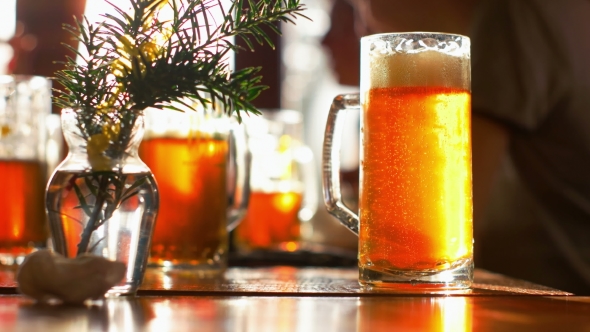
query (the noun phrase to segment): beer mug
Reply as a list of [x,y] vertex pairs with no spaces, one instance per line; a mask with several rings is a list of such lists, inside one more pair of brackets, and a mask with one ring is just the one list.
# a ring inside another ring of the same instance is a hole
[[261,110],[262,115],[245,117],[243,125],[248,133],[248,144],[252,159],[252,166],[250,176],[250,185],[251,191],[248,210],[244,219],[234,232],[234,241],[238,249],[243,252],[258,250],[296,251],[302,247],[302,239],[309,221],[313,216],[317,208],[317,176],[313,163],[313,154],[310,148],[303,144],[303,117],[299,111],[284,109],[280,110]]
[[[470,39],[464,36],[434,33],[392,33],[368,36],[361,39],[361,71],[360,94],[339,95],[333,101],[326,125],[323,158],[323,180],[324,198],[327,210],[359,237],[359,283],[369,289],[386,288],[401,291],[434,292],[468,288],[472,284],[473,272],[472,192],[470,124]],[[358,216],[342,203],[340,191],[339,168],[342,111],[361,108],[361,138],[359,212]]]
[[[150,109],[146,111],[145,135],[139,150],[140,157],[152,171],[157,182],[160,193],[160,205],[152,241],[149,261],[150,265],[197,271],[204,276],[214,276],[224,271],[227,265],[229,238],[228,232],[233,229],[243,216],[246,210],[249,191],[249,163],[246,145],[245,132],[224,113],[221,108],[194,103],[194,110],[179,111]],[[228,188],[232,189],[228,198]]]
[[[51,140],[48,131],[48,123],[56,119],[51,117],[51,84],[48,79],[37,76],[19,76],[1,75],[0,80],[0,265],[12,265],[21,262],[25,255],[37,248],[46,247],[48,238],[48,228],[45,215],[44,194],[49,172],[56,166],[61,148],[61,137],[59,141]],[[49,166],[48,159],[55,160]]]

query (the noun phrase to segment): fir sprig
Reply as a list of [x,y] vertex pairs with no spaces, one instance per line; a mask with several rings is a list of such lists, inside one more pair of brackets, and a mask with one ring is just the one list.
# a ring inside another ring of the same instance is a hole
[[[304,7],[299,0],[234,0],[225,12],[220,0],[129,0],[131,11],[127,11],[111,3],[118,15],[105,14],[103,22],[93,24],[85,20],[67,28],[81,43],[82,51],[69,47],[82,61],[77,63],[73,56],[66,59],[65,69],[57,73],[57,81],[66,88],[54,100],[60,107],[93,110],[104,108],[134,111],[150,108],[174,108],[174,103],[181,103],[187,98],[206,103],[211,99],[220,101],[227,113],[239,111],[258,113],[252,102],[266,87],[261,84],[260,68],[246,68],[232,72],[225,60],[230,51],[244,51],[228,37],[240,38],[247,46],[246,50],[253,50],[255,43],[274,46],[266,31],[280,32],[276,26],[277,22],[291,22],[302,14]],[[158,15],[165,7],[172,12],[172,18],[166,21],[158,19]],[[222,22],[212,22],[212,9],[220,10],[223,17]],[[203,92],[211,97],[205,98]]]

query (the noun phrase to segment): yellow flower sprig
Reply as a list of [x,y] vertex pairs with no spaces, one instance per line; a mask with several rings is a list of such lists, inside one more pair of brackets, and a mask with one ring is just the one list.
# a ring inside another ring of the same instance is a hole
[[108,171],[112,169],[114,165],[112,165],[112,159],[108,156],[105,153],[108,147],[119,139],[120,129],[121,131],[120,123],[116,122],[116,123],[111,120],[107,120],[105,124],[102,127],[102,132],[90,136],[87,141],[87,152],[88,160],[93,171]]

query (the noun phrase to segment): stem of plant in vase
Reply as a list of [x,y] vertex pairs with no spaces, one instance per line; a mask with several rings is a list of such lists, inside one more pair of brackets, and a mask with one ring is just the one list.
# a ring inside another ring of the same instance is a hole
[[86,225],[82,234],[80,243],[78,245],[77,257],[87,252],[91,237],[93,232],[102,224],[99,220],[103,205],[105,201],[105,194],[107,190],[109,184],[107,176],[100,176],[99,174],[100,179],[96,197],[96,201],[89,220]]
[[[121,165],[127,154],[134,137],[126,131],[120,128],[135,128],[138,112],[133,111],[122,115],[119,111],[104,110],[101,119],[97,124],[94,117],[84,119],[78,123],[78,128],[87,142],[86,151],[91,170],[82,176],[89,190],[89,194],[84,194],[75,181],[81,175],[73,175],[71,183],[80,203],[80,207],[89,218],[82,233],[80,242],[77,247],[77,257],[87,252],[93,232],[106,222],[121,204],[136,193],[132,191],[142,184],[145,178],[139,177],[129,188],[125,187],[127,176],[121,172]],[[89,196],[93,196],[95,201],[92,205],[88,203]],[[112,171],[113,167],[119,171]]]

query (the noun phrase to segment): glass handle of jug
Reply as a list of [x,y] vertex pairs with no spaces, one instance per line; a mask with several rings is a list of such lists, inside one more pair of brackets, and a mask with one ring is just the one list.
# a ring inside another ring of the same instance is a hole
[[227,227],[228,231],[232,231],[242,220],[245,216],[248,207],[250,194],[250,182],[251,154],[248,145],[248,138],[244,126],[232,120],[229,138],[230,142],[229,147],[229,160],[228,165],[230,176],[228,176],[229,181],[228,192],[229,197],[227,217]]
[[328,117],[324,137],[322,164],[324,202],[329,213],[336,217],[339,221],[353,232],[358,235],[359,229],[359,219],[358,215],[351,211],[342,201],[340,185],[340,151],[342,143],[342,139],[344,120],[343,111],[350,110],[358,110],[360,107],[359,94],[345,94],[335,97],[331,106]]

